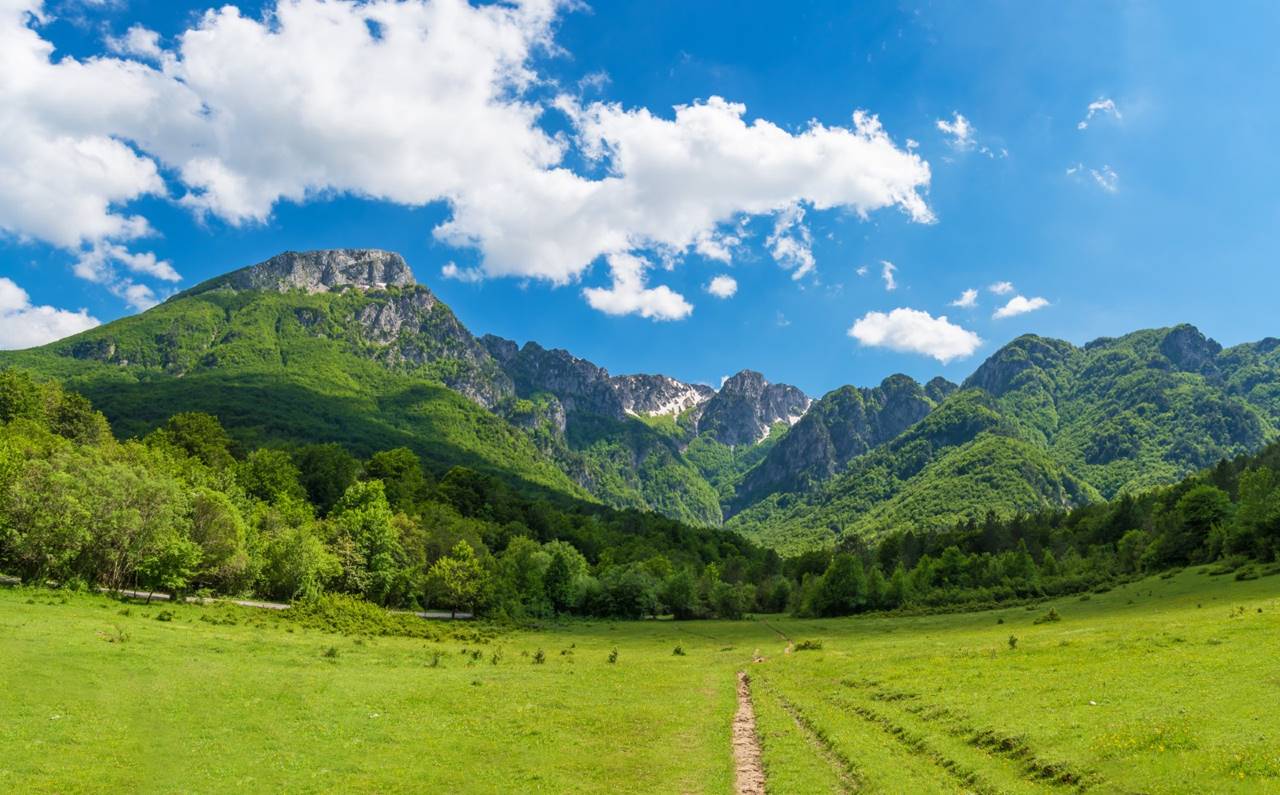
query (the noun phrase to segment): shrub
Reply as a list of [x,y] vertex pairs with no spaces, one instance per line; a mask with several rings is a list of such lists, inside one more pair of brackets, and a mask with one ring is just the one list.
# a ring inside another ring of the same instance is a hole
[[1258,578],[1258,574],[1254,566],[1250,565],[1241,568],[1236,573],[1234,577],[1235,581],[1240,581],[1253,580]]
[[1015,635],[1010,635],[1008,639],[1008,645],[1011,650],[1016,649],[1018,643],[1018,639]]
[[155,617],[156,621],[168,622],[173,621],[175,615],[171,610],[161,610]]
[[533,664],[541,664],[545,663],[546,656],[543,650],[539,648],[535,652],[532,658]]
[[678,645],[674,647],[673,652],[672,651],[673,656],[685,656],[685,652],[682,647],[683,646]]
[[323,652],[322,657],[329,659],[333,659],[337,658],[339,654],[339,649],[335,646],[330,646]]
[[1057,609],[1052,608],[1045,614],[1035,619],[1033,623],[1037,625],[1045,623],[1051,623],[1060,621],[1062,619],[1056,610]]
[[797,643],[794,647],[794,651],[798,652],[803,651],[818,650],[822,650],[823,646],[823,642],[819,640],[807,640]]
[[618,648],[614,647],[611,651],[608,657],[608,662],[611,664],[616,664],[619,654]]

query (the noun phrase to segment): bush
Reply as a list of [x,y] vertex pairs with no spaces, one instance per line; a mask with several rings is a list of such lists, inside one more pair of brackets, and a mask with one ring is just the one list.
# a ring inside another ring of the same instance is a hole
[[163,622],[169,622],[174,619],[175,615],[172,611],[165,609],[167,610],[162,610],[156,615],[155,620]]
[[673,653],[672,651],[673,656],[685,656],[686,653],[680,645],[674,646]]
[[616,664],[619,654],[618,648],[614,647],[611,651],[608,657],[608,662],[611,664]]
[[1235,581],[1240,581],[1253,580],[1258,578],[1258,573],[1254,566],[1250,565],[1241,568],[1236,573],[1234,577]]
[[532,663],[537,665],[544,664],[546,658],[545,654],[543,650],[539,648],[535,652],[532,658]]
[[1018,639],[1015,635],[1010,635],[1007,642],[1010,649],[1012,650],[1017,648]]
[[1037,625],[1047,623],[1059,622],[1062,618],[1054,608],[1052,608],[1045,614],[1035,619],[1033,623]]
[[814,650],[813,651],[823,650],[823,643],[819,640],[806,640],[800,642],[795,645],[793,650],[797,652]]

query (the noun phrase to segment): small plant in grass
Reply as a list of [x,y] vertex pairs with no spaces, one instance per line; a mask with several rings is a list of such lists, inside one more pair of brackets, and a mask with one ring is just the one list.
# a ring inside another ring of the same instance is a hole
[[683,646],[678,645],[674,647],[673,652],[672,651],[673,656],[685,656],[685,652],[682,647]]
[[794,646],[794,651],[798,652],[803,651],[815,651],[822,650],[824,644],[819,640],[805,640],[798,643]]
[[1256,569],[1251,564],[1238,570],[1235,574],[1234,579],[1237,581],[1253,580],[1258,579],[1258,574]]
[[1033,623],[1037,625],[1047,623],[1059,622],[1062,618],[1054,608],[1050,608],[1050,610],[1045,614],[1035,619]]
[[491,664],[495,666],[498,665],[501,659],[501,652],[498,650],[494,650],[490,658]]
[[546,656],[543,650],[539,648],[534,652],[532,659],[533,664],[541,664],[545,663]]
[[428,662],[428,666],[434,668],[440,667],[443,654],[438,650],[432,652]]
[[1004,624],[1005,622],[1003,617],[999,617],[996,622],[999,626],[1000,625]]
[[323,652],[322,656],[327,659],[336,659],[339,654],[339,649],[335,646],[330,646]]
[[118,614],[122,616],[127,617],[131,615],[131,608],[126,607],[118,611]]
[[117,625],[112,632],[106,632],[100,631],[97,633],[100,638],[110,643],[124,643],[130,640],[130,634]]
[[616,664],[619,654],[618,648],[614,647],[611,651],[608,657],[608,662],[611,664]]
[[1007,642],[1010,649],[1012,650],[1017,649],[1018,639],[1015,635],[1010,635]]
[[175,615],[171,610],[162,610],[156,614],[155,619],[162,622],[170,622],[174,619]]

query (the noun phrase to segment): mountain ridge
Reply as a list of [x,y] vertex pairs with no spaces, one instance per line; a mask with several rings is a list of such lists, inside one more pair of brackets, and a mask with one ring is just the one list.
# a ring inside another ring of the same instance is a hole
[[150,310],[36,349],[0,355],[0,364],[20,365],[63,379],[92,398],[124,432],[145,432],[163,409],[212,409],[236,432],[255,441],[337,440],[354,447],[407,442],[437,466],[463,462],[516,480],[625,507],[654,510],[697,524],[722,524],[781,548],[830,543],[847,533],[874,535],[907,523],[929,527],[978,509],[967,489],[999,513],[1080,504],[1166,483],[1224,456],[1257,449],[1280,430],[1280,340],[1272,338],[1225,348],[1189,324],[1096,339],[1083,345],[1023,334],[992,353],[959,386],[937,376],[924,384],[898,373],[871,387],[842,386],[816,399],[747,369],[714,388],[657,374],[616,375],[567,351],[472,333],[396,254],[374,248],[285,253],[203,282]]

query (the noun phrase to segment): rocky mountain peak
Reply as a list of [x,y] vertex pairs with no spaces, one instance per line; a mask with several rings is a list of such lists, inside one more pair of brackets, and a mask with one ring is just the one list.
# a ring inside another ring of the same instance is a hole
[[1215,341],[1206,337],[1198,328],[1189,324],[1182,324],[1169,330],[1161,342],[1159,348],[1161,353],[1179,370],[1209,375],[1217,372],[1216,357],[1222,350],[1222,346]]
[[302,252],[287,251],[255,264],[205,282],[179,295],[184,296],[219,288],[284,292],[295,290],[316,293],[351,287],[362,289],[383,289],[387,287],[403,287],[415,284],[414,276],[402,256],[396,253],[377,249],[352,249],[315,250]]
[[698,432],[709,432],[720,442],[731,445],[753,444],[767,436],[772,425],[778,422],[785,422],[789,425],[795,424],[810,407],[813,401],[798,388],[784,384],[769,384],[760,372],[743,370],[727,379],[716,394],[703,404],[698,423]]

